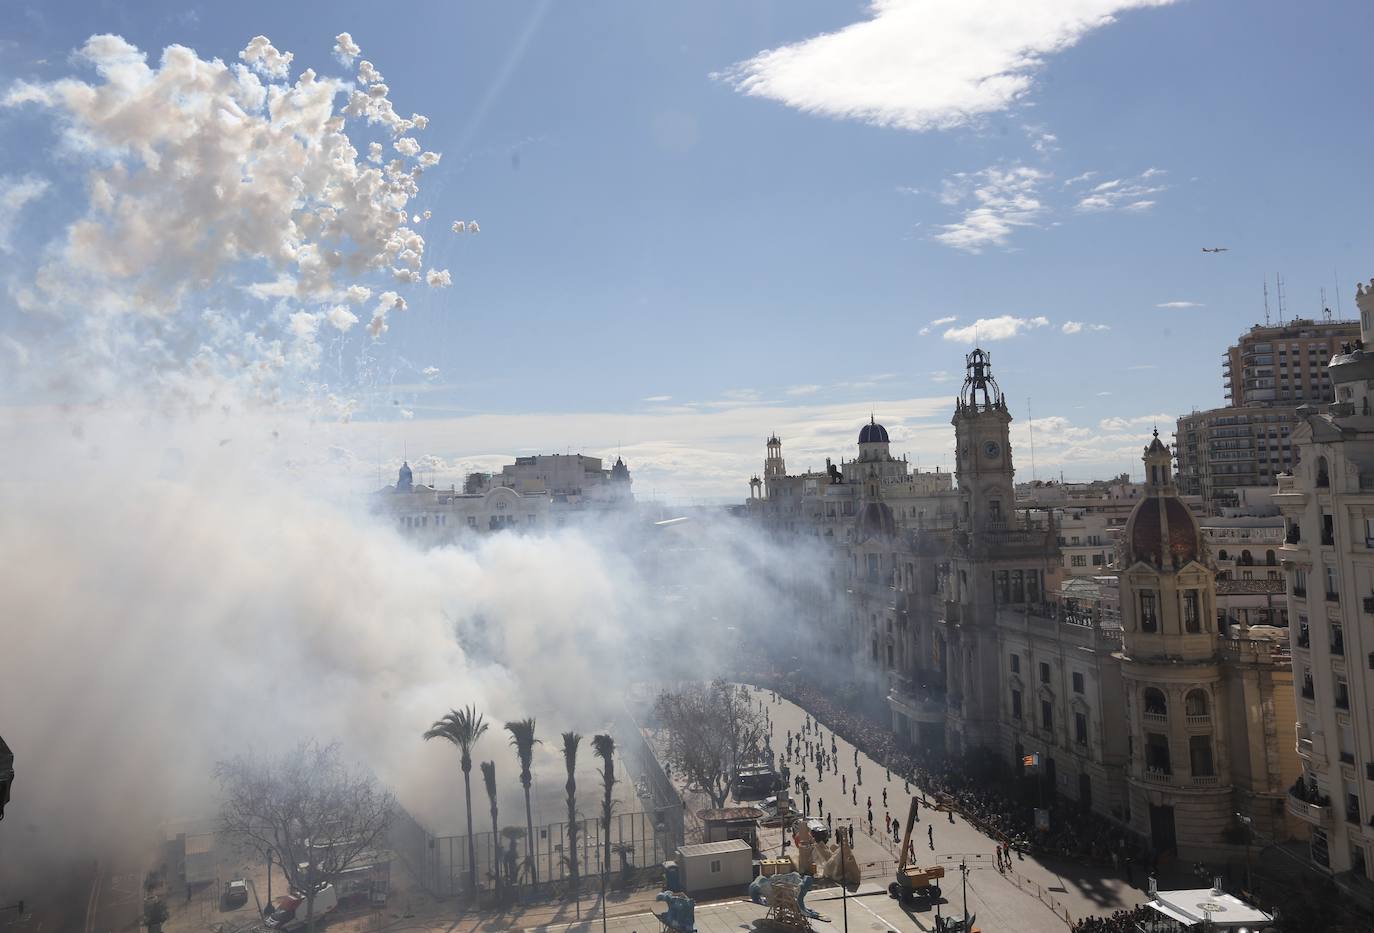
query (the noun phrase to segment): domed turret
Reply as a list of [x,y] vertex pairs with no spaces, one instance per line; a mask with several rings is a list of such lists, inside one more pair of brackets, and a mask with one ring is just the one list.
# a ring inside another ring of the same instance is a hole
[[1190,509],[1178,498],[1171,471],[1172,454],[1155,429],[1151,444],[1145,448],[1143,456],[1147,476],[1146,495],[1136,506],[1127,522],[1123,539],[1125,550],[1125,566],[1142,561],[1158,567],[1180,567],[1188,562],[1202,560],[1202,532]]
[[398,479],[395,488],[397,492],[407,492],[412,490],[413,486],[413,478],[412,471],[407,462],[403,461],[402,465],[398,472]]
[[858,441],[860,445],[872,443],[889,443],[889,436],[884,426],[877,423],[872,415],[869,424],[862,427]]
[[885,537],[890,538],[896,536],[896,524],[892,509],[885,503],[878,501],[869,501],[863,507],[858,516],[858,539],[862,541],[872,537]]

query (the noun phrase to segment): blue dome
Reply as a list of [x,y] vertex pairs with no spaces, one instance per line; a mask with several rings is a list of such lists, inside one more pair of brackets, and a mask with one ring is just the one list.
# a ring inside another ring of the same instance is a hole
[[870,424],[863,427],[859,436],[859,444],[874,443],[889,443],[888,433],[884,427],[871,418]]

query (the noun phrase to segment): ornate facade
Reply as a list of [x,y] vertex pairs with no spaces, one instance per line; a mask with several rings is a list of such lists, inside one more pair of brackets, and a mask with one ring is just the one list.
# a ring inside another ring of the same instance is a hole
[[1283,641],[1252,636],[1244,624],[1227,626],[1217,607],[1216,572],[1193,509],[1177,496],[1170,449],[1155,435],[1143,458],[1147,476],[1116,536],[1113,562],[1097,576],[1065,577],[1055,508],[1018,508],[1009,430],[1012,418],[984,350],[966,357],[966,378],[953,410],[957,486],[932,492],[916,508],[889,493],[903,481],[886,479],[883,466],[893,464],[886,431],[872,419],[860,433],[860,457],[826,473],[789,477],[782,465],[780,440],[770,437],[766,495],[752,495],[750,509],[775,530],[811,534],[830,542],[847,588],[835,630],[847,632],[857,680],[884,696],[895,732],[910,746],[933,753],[990,749],[1019,768],[1024,755],[1038,754],[1047,787],[1132,829],[1159,850],[1191,858],[1238,853],[1235,814],[1245,814],[1259,831],[1287,839],[1284,790],[1298,770],[1287,727],[1292,701],[1292,677]]

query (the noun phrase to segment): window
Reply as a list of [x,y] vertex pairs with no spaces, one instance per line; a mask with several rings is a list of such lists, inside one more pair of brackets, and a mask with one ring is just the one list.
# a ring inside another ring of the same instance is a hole
[[1153,591],[1144,591],[1139,595],[1141,630],[1147,633],[1155,633],[1158,629],[1158,624],[1156,612],[1156,598]]
[[1344,656],[1345,652],[1344,646],[1343,627],[1340,623],[1331,622],[1329,625],[1330,631],[1330,650],[1332,655],[1337,656]]
[[1310,700],[1315,698],[1314,682],[1312,673],[1310,668],[1305,668],[1302,677],[1301,695],[1305,698]]
[[711,873],[719,873],[721,870],[721,860],[711,860],[709,869]]
[[1026,572],[1026,579],[1027,601],[1033,603],[1038,603],[1040,600],[1040,571],[1036,570],[1031,570]]
[[1072,555],[1071,560],[1071,565],[1074,567],[1083,567],[1087,566],[1087,559],[1086,555]]
[[1015,570],[1011,572],[1011,602],[1020,604],[1026,601],[1025,597],[1024,578],[1023,571],[1019,570]]
[[1189,757],[1191,774],[1195,777],[1209,777],[1215,775],[1212,752],[1212,743],[1210,735],[1194,735],[1189,737]]
[[1012,673],[1020,673],[1020,659],[1018,654],[1013,653],[1009,657],[1010,669]]
[[1080,672],[1072,672],[1072,688],[1074,693],[1081,694],[1085,693],[1085,686],[1084,675]]
[[1012,704],[1012,717],[1017,720],[1022,719],[1022,698],[1021,691],[1013,689],[1011,694]]
[[1147,771],[1168,775],[1172,773],[1169,743],[1166,735],[1151,732],[1146,734],[1145,751],[1145,763]]
[[1335,704],[1338,709],[1349,710],[1349,701],[1348,684],[1345,678],[1337,676],[1335,683]]
[[1086,714],[1079,712],[1075,712],[1074,716],[1075,740],[1077,744],[1086,746],[1088,743],[1088,727]]
[[1048,700],[1041,700],[1041,715],[1042,727],[1047,730],[1053,730],[1053,708],[1052,703]]
[[1000,523],[1003,521],[1002,508],[1002,502],[998,499],[992,499],[989,503],[989,516],[992,523]]
[[1149,687],[1142,692],[1145,715],[1160,716],[1167,716],[1167,700],[1165,694],[1157,688]]
[[1040,682],[1043,684],[1049,684],[1051,681],[1051,668],[1049,662],[1041,662],[1039,665],[1039,670]]
[[477,526],[477,518],[474,516],[467,516],[467,522],[468,526],[475,529]]
[[995,575],[997,602],[1003,604],[1010,603],[1009,576],[1007,571],[997,571]]
[[1326,591],[1328,599],[1335,599],[1339,592],[1337,582],[1337,577],[1335,565],[1325,565]]
[[1200,612],[1199,603],[1200,605],[1199,591],[1195,589],[1185,590],[1183,599],[1184,617],[1184,626],[1187,633],[1196,634],[1201,631]]
[[1206,692],[1200,689],[1192,689],[1185,697],[1185,714],[1189,717],[1208,716],[1208,701]]

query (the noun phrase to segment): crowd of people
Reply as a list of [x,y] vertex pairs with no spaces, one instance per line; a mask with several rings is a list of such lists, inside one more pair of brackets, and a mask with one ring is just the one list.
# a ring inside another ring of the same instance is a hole
[[999,842],[1009,843],[1016,851],[1074,859],[1112,868],[1134,883],[1139,872],[1152,870],[1154,858],[1135,838],[1096,813],[1050,795],[1054,801],[1049,807],[1049,830],[1034,827],[1034,803],[1038,803],[1036,777],[1021,779],[990,753],[980,751],[956,759],[944,757],[934,761],[927,752],[919,759],[900,745],[888,722],[874,712],[866,712],[838,692],[825,690],[800,677],[765,676],[750,678],[792,701],[864,753],[933,798],[950,802],[961,814]]
[[1129,910],[1118,910],[1107,916],[1087,916],[1073,923],[1070,929],[1071,933],[1137,933],[1139,923],[1149,918],[1153,912],[1151,908],[1141,905]]

